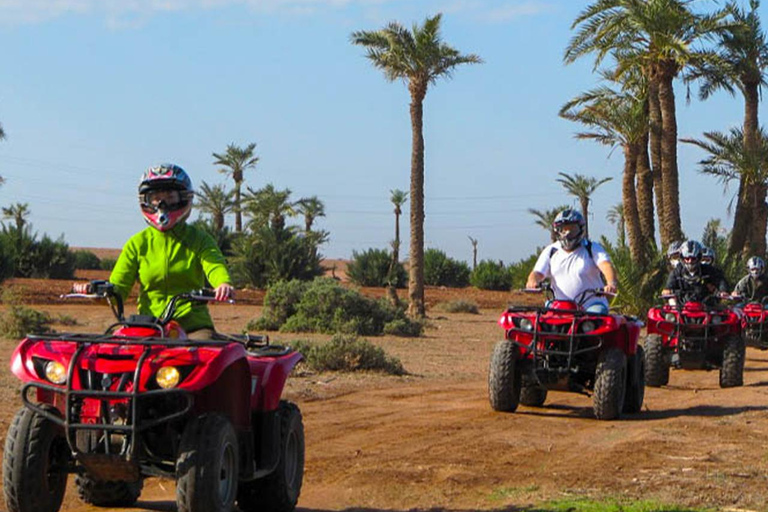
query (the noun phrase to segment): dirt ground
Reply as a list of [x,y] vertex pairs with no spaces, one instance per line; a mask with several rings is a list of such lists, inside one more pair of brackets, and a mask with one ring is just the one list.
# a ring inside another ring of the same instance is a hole
[[[515,414],[493,413],[487,399],[487,366],[492,347],[503,335],[495,320],[505,305],[520,298],[506,293],[428,289],[427,301],[430,306],[461,296],[481,303],[481,314],[448,314],[429,309],[430,327],[423,338],[410,339],[387,336],[368,338],[402,361],[409,374],[400,378],[369,374],[314,374],[302,369],[289,380],[285,395],[302,409],[306,435],[306,470],[299,506],[300,511],[361,510],[368,511],[511,511],[550,499],[575,497],[647,499],[684,506],[745,511],[768,511],[768,353],[748,349],[744,388],[719,389],[717,372],[672,371],[669,387],[647,390],[643,412],[610,422],[597,421],[592,414],[591,397],[551,391],[544,408],[520,407]],[[20,280],[4,284],[40,301],[35,308],[78,319],[75,327],[54,326],[60,331],[99,332],[113,320],[104,305],[63,303],[55,297],[68,289],[69,283]],[[240,292],[237,305],[213,305],[212,313],[220,330],[235,332],[260,314],[262,297],[256,292]],[[138,504],[129,510],[175,511],[173,481],[149,479]],[[5,364],[0,373],[0,435],[4,436],[14,412],[19,408],[18,385]],[[62,510],[83,512],[101,510],[81,504],[70,486]],[[0,360],[8,361],[16,341],[0,339]],[[289,342],[299,336],[269,333],[276,342]],[[328,337],[301,335],[305,338],[324,339]]]

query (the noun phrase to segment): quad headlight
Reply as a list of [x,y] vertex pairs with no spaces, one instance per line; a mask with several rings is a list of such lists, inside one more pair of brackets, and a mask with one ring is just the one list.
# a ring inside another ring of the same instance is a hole
[[55,384],[61,385],[65,383],[67,379],[67,370],[65,366],[61,363],[56,361],[48,361],[44,367],[44,372],[46,379]]
[[168,389],[176,387],[179,383],[181,379],[181,375],[178,369],[173,366],[167,366],[159,369],[155,378],[158,385],[164,389]]
[[721,316],[717,315],[712,315],[710,320],[712,324],[718,324],[722,323],[723,319]]
[[675,314],[673,313],[666,313],[664,319],[665,317],[665,321],[673,323],[675,323],[677,319]]
[[591,332],[595,330],[599,327],[598,323],[592,320],[586,320],[580,324],[580,329],[582,333],[586,333]]
[[533,331],[533,322],[530,320],[526,318],[521,318],[519,324],[520,329],[528,331]]

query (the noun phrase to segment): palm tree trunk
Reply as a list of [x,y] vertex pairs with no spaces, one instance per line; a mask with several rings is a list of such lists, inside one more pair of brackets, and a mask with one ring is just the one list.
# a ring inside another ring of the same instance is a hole
[[241,204],[241,192],[240,183],[236,182],[235,187],[234,207],[235,211],[235,228],[237,233],[242,232],[242,227]]
[[733,256],[742,253],[748,245],[749,233],[749,216],[748,206],[750,192],[747,183],[742,179],[739,185],[739,189],[737,194],[733,225],[731,232],[729,248],[728,253]]
[[396,307],[400,307],[400,304],[396,289],[397,283],[397,266],[399,262],[399,254],[400,240],[399,233],[400,229],[399,224],[399,217],[400,215],[399,208],[394,211],[395,215],[395,237],[392,246],[393,251],[388,274],[388,280],[387,293],[391,303]]
[[589,197],[579,197],[580,204],[582,212],[585,222],[585,237],[589,239],[589,223],[588,219]]
[[681,226],[679,200],[679,183],[677,159],[677,130],[675,101],[673,83],[676,67],[675,62],[665,62],[665,71],[659,83],[659,99],[662,116],[662,138],[661,142],[663,187],[664,217],[664,222],[666,234],[670,241],[682,239],[683,235]]
[[[752,200],[750,207],[751,211],[750,233],[748,243],[750,255],[764,256],[766,248],[766,217],[765,208],[766,188],[763,183],[751,183],[749,187]],[[743,134],[744,150],[748,155],[758,150],[759,144],[759,125],[758,116],[759,94],[759,82],[745,83],[743,89],[745,100],[745,108]]]
[[409,315],[414,318],[423,318],[425,314],[424,293],[424,153],[423,122],[423,101],[426,94],[427,84],[410,83],[411,100],[410,109],[412,131],[412,149],[410,195],[411,199],[410,232],[409,297]]
[[640,226],[640,219],[638,211],[635,186],[635,181],[636,167],[638,159],[638,148],[634,145],[630,144],[624,146],[625,161],[622,184],[622,200],[623,204],[624,220],[629,241],[630,252],[633,262],[637,265],[644,265],[644,259],[645,249],[642,244],[642,236]]
[[649,87],[648,91],[649,103],[649,113],[650,133],[649,142],[651,169],[656,209],[659,222],[659,230],[661,243],[662,247],[666,247],[671,241],[665,232],[664,215],[663,176],[661,171],[662,165],[661,138],[662,129],[661,110],[659,99],[659,93],[658,80],[652,75],[649,79]]
[[649,136],[647,133],[639,142],[637,159],[636,176],[637,187],[636,192],[641,233],[643,238],[642,243],[645,245],[655,244],[655,237],[653,191],[653,179],[648,150]]

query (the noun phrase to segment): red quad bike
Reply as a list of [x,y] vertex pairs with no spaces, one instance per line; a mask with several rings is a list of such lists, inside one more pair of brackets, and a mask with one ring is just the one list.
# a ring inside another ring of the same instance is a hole
[[742,332],[747,346],[758,348],[760,350],[768,350],[768,306],[766,306],[767,297],[760,302],[755,301],[746,303],[742,308]]
[[69,473],[74,473],[79,496],[85,503],[107,507],[132,505],[139,497],[145,476],[175,478],[177,507],[180,512],[229,512],[236,503],[241,511],[287,512],[294,509],[301,489],[304,464],[304,433],[301,413],[295,404],[280,399],[287,377],[302,356],[288,347],[270,345],[264,336],[229,336],[224,340],[190,340],[173,317],[178,302],[212,300],[210,289],[175,296],[159,319],[136,314],[124,320],[122,302],[109,283],[94,283],[94,294],[71,294],[64,297],[107,298],[118,321],[102,335],[86,334],[28,335],[14,350],[10,370],[24,383],[21,392],[23,404],[8,428],[3,459],[3,488],[6,506],[10,512],[57,512],[61,506]]
[[646,384],[655,388],[669,383],[670,366],[680,369],[710,369],[719,368],[719,383],[722,388],[742,386],[745,355],[745,346],[742,336],[742,315],[739,309],[727,307],[717,304],[711,298],[702,302],[686,301],[679,294],[661,295],[665,302],[674,298],[674,304],[666,304],[649,309],[648,314],[647,331],[648,335],[645,341],[646,373]]
[[[501,316],[498,322],[505,331],[505,338],[494,347],[489,368],[489,395],[491,407],[497,411],[514,412],[520,403],[529,406],[542,406],[550,389],[592,394],[594,415],[600,420],[616,419],[623,413],[635,413],[640,411],[644,396],[644,363],[643,348],[637,343],[642,323],[633,317],[616,314],[600,314],[585,311],[582,306],[590,297],[611,295],[599,290],[587,290],[573,301],[567,300],[550,300],[545,307],[518,306],[509,307]],[[524,291],[546,291],[550,299],[554,296],[551,288],[547,286],[541,289]]]

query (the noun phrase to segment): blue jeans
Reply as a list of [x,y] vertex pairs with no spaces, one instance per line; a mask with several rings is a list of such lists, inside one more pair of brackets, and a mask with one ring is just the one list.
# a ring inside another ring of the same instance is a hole
[[602,314],[608,314],[609,310],[608,306],[606,304],[602,303],[596,303],[587,307],[586,310],[588,312]]

